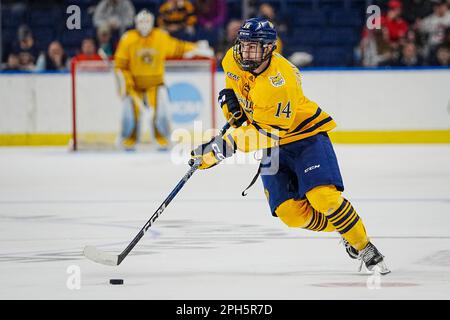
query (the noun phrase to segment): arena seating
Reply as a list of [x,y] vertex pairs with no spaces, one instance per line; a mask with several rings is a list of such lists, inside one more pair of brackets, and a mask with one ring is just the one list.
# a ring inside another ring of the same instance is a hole
[[[352,50],[359,40],[365,14],[364,10],[367,0],[270,0],[268,1],[259,1],[269,3],[277,10],[278,20],[286,24],[289,29],[280,35],[283,42],[284,52],[287,56],[296,51],[305,51],[311,53],[315,57],[313,66],[352,66]],[[38,50],[44,50],[52,40],[60,40],[66,52],[72,55],[76,53],[83,38],[95,36],[95,30],[92,23],[92,10],[99,0],[66,0],[62,1],[23,1],[26,5],[21,7],[4,5],[2,10],[3,46],[5,52],[16,37],[17,29],[21,24],[27,24],[32,28]],[[72,4],[80,6],[82,13],[81,21],[82,23],[81,30],[72,31],[65,28],[66,8]],[[147,8],[156,13],[163,0],[132,0],[137,11],[143,8]],[[241,13],[241,1],[233,0],[227,0],[228,8],[228,18],[239,18]],[[217,32],[208,32],[198,29],[197,38],[206,38],[213,46],[217,41]]]

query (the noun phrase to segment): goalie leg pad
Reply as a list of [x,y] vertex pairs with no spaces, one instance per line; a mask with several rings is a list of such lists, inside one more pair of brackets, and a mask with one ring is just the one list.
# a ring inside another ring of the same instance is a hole
[[136,143],[138,139],[139,125],[139,108],[133,102],[132,97],[127,97],[123,100],[122,119],[122,127],[121,132],[122,144],[126,147],[133,147]]
[[169,138],[170,132],[170,125],[169,121],[170,115],[169,116],[170,104],[170,100],[167,88],[166,86],[159,86],[157,90],[156,97],[157,98],[156,119],[155,123],[157,129],[162,136]]
[[169,115],[170,105],[170,101],[167,88],[163,85],[151,88],[146,92],[146,96],[147,104],[154,109],[153,117],[151,127],[153,126],[154,136],[158,144],[163,147],[167,147],[169,143],[170,130]]

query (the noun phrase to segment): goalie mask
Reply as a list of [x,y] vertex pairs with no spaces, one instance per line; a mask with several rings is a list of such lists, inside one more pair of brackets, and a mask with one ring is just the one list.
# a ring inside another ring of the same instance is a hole
[[246,20],[239,30],[236,41],[233,47],[233,57],[242,70],[247,71],[252,71],[258,68],[262,63],[270,58],[276,47],[277,33],[272,23],[264,18],[253,18]]
[[148,36],[152,30],[154,26],[154,15],[150,12],[148,10],[144,9],[137,14],[135,18],[135,26],[140,35],[144,37]]

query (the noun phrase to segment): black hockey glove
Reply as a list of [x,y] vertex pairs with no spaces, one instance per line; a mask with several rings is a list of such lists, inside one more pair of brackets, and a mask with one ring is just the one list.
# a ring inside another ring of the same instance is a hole
[[228,120],[233,119],[231,125],[236,128],[239,127],[248,120],[246,115],[243,111],[233,90],[234,89],[222,89],[219,93],[218,100],[223,112],[225,117]]
[[196,161],[200,161],[199,169],[207,169],[213,167],[226,158],[230,157],[234,154],[236,150],[236,146],[231,146],[221,137],[213,137],[210,141],[199,146],[191,151],[191,158],[188,165],[193,166]]

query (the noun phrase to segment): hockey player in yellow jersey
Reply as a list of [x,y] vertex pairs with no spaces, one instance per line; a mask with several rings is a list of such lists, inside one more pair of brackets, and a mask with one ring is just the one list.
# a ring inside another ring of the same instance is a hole
[[275,52],[277,34],[271,22],[262,18],[253,18],[244,22],[240,29],[234,46],[227,53],[222,62],[227,87],[219,93],[219,102],[227,121],[231,122],[233,126],[222,138],[217,137],[193,150],[190,165],[201,159],[200,169],[210,168],[226,158],[233,155],[237,149],[246,152],[263,149],[264,153],[259,170],[272,214],[288,226],[323,232],[339,232],[342,237],[345,248],[350,257],[361,260],[368,270],[377,269],[382,275],[390,272],[384,261],[384,257],[370,241],[362,220],[350,202],[341,195],[344,188],[337,160],[327,132],[336,127],[335,121],[314,102],[308,99],[303,92],[299,70],[287,60]]
[[120,39],[115,55],[115,71],[118,79],[120,94],[123,98],[122,130],[119,143],[124,149],[133,149],[139,136],[139,122],[142,109],[147,106],[153,109],[153,116],[152,125],[155,138],[160,147],[168,147],[169,125],[167,108],[170,102],[167,89],[164,85],[164,67],[165,59],[169,57],[178,58],[200,56],[212,56],[213,52],[204,42],[194,43],[179,40],[172,37],[164,30],[154,27],[154,16],[148,10],[143,10],[135,17],[135,29],[127,31]]

